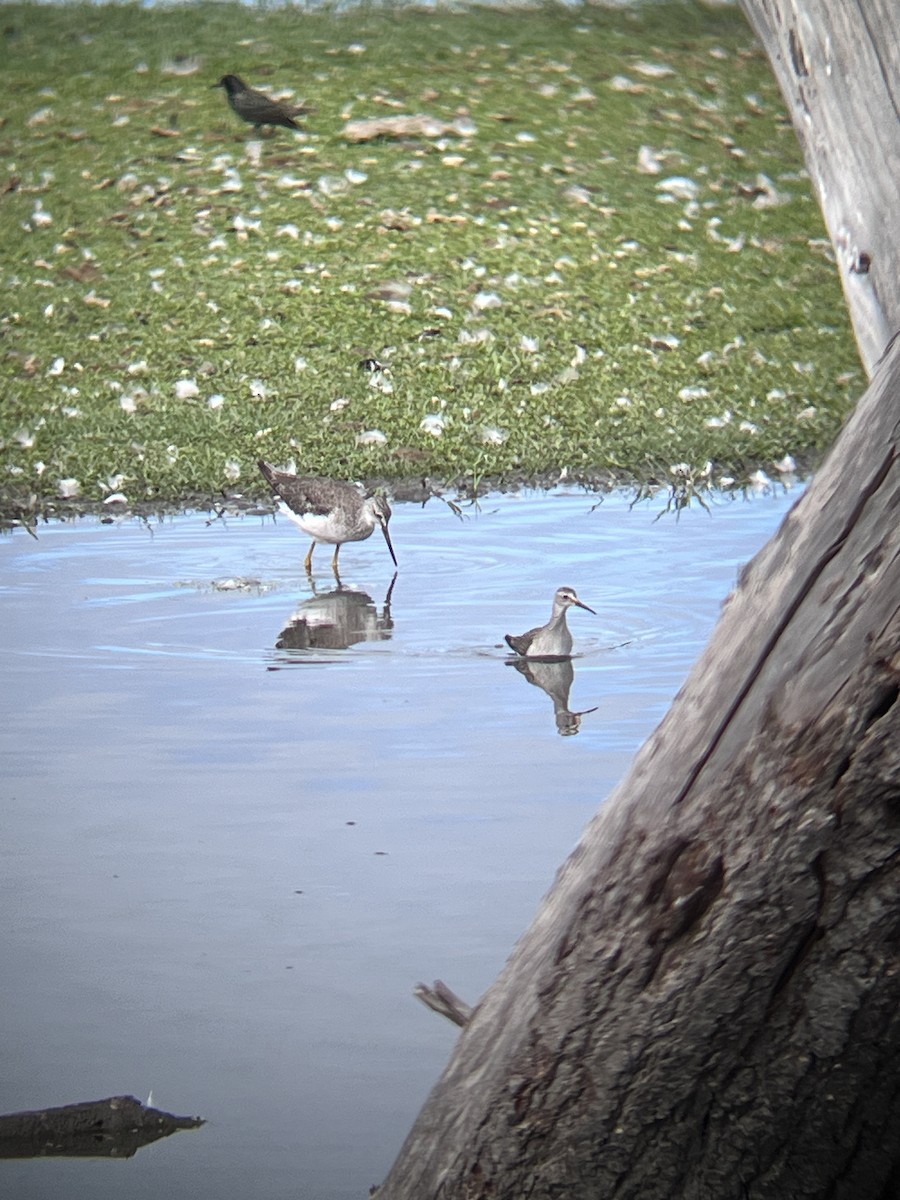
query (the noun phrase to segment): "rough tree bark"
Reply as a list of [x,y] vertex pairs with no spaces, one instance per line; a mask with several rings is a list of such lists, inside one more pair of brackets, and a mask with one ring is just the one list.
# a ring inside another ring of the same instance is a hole
[[900,184],[900,43],[897,0],[742,0],[744,11],[765,48],[790,111],[833,244],[863,364],[869,374],[900,323],[900,239],[897,235],[898,188]]
[[634,1197],[645,1200],[831,1197],[835,1200],[868,1200],[900,1194],[900,638],[900,339],[896,340],[827,463],[769,545],[746,567],[709,646],[667,716],[589,828],[505,969],[463,1031],[449,1065],[418,1119],[378,1199],[413,1200]]
[[[379,1193],[379,1200],[732,1200],[896,1200],[900,1191],[900,345],[891,341],[871,384],[819,474],[768,546],[745,569],[708,647],[664,720],[590,826],[498,980],[476,1010]],[[900,77],[886,80],[888,58],[897,66],[897,35],[889,26],[889,0],[817,0],[814,27],[801,0],[745,0],[745,7],[775,56],[785,45],[799,96],[792,103],[838,251],[860,344],[870,365],[900,321],[898,209],[886,210],[896,188],[897,111],[875,111]],[[844,240],[871,258],[868,274],[851,271]],[[840,109],[866,120],[863,135],[839,117]]]

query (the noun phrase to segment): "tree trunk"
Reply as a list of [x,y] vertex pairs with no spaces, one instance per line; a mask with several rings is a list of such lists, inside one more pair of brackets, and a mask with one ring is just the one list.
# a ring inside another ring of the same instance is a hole
[[900,11],[895,0],[741,0],[746,15],[765,48],[793,120],[833,244],[863,364],[870,375],[891,336],[900,328],[900,239],[897,235],[898,189],[900,185]]
[[863,1200],[899,1195],[900,1129],[900,575],[900,345],[897,338],[822,471],[766,548],[745,568],[710,643],[664,721],[641,751],[630,774],[595,817],[500,977],[478,1007],[379,1194],[379,1200],[583,1200],[614,1196],[619,1200],[796,1200],[802,1196]]
[[771,57],[797,126],[835,245],[862,356],[874,378],[823,468],[767,547],[745,569],[707,649],[628,776],[595,817],[500,976],[475,1011],[379,1194],[379,1200],[794,1200],[894,1200],[900,1196],[900,580],[900,340],[888,341],[900,324],[900,244],[897,201],[900,62],[893,0],[743,0]]

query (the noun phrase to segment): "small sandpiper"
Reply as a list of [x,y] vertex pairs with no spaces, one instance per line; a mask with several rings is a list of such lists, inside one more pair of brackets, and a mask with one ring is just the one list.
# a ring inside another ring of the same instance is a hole
[[366,498],[351,484],[320,477],[301,476],[278,470],[263,460],[259,460],[259,469],[280,502],[278,508],[313,540],[304,563],[307,573],[311,573],[313,552],[317,542],[336,545],[331,566],[338,575],[338,557],[342,543],[367,539],[378,525],[381,529],[396,568],[397,563],[388,528],[391,512],[388,502],[381,494]]
[[573,640],[567,625],[566,614],[569,607],[577,606],[595,615],[595,611],[581,601],[572,587],[559,587],[554,596],[551,618],[546,625],[532,629],[520,636],[505,634],[505,640],[514,652],[524,657],[532,659],[557,660],[571,657]]

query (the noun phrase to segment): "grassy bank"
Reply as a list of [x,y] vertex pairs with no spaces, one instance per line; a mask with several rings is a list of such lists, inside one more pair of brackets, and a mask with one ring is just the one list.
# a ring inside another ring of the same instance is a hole
[[[0,437],[1,506],[44,508],[62,495],[90,502],[114,493],[172,503],[227,488],[263,493],[256,458],[351,478],[520,478],[567,468],[575,477],[611,473],[643,480],[682,462],[697,473],[711,460],[714,478],[820,452],[831,442],[863,382],[821,220],[767,63],[738,12],[669,4],[612,12],[595,8],[451,13],[361,9],[344,15],[210,5],[148,11],[133,7],[4,5],[5,87],[0,208],[4,225]],[[227,71],[314,104],[301,132],[258,137],[210,86]],[[456,126],[442,134],[351,142],[346,121],[420,113]]]

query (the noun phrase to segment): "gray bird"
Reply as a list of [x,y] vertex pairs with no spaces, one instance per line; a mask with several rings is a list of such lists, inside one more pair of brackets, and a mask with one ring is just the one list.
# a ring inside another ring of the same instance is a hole
[[551,618],[545,626],[537,627],[521,635],[505,635],[505,640],[514,652],[524,657],[533,659],[556,660],[571,657],[573,641],[567,625],[566,614],[569,607],[577,606],[595,615],[595,611],[581,601],[572,587],[559,587],[554,596]]
[[317,542],[335,545],[331,568],[338,574],[338,557],[342,543],[367,539],[378,525],[381,529],[396,568],[397,563],[388,528],[392,510],[383,495],[365,497],[351,484],[322,477],[299,476],[276,469],[263,460],[258,460],[259,469],[280,502],[279,509],[313,540],[304,563],[307,573],[311,573],[313,552]]
[[304,106],[287,105],[273,100],[265,94],[246,85],[241,78],[233,74],[229,74],[222,77],[213,87],[221,88],[225,90],[229,105],[238,116],[258,130],[264,125],[277,126],[296,130],[301,128],[293,118],[308,111]]

